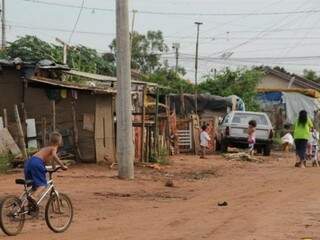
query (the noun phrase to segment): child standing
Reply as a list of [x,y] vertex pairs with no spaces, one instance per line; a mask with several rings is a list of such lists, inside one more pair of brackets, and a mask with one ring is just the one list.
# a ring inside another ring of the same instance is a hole
[[255,120],[250,120],[248,124],[249,124],[248,129],[248,139],[249,151],[250,155],[253,155],[254,153],[254,148],[256,141],[256,128],[257,124]]
[[319,167],[318,157],[319,145],[319,132],[315,129],[317,128],[312,128],[311,133],[311,153],[312,165],[318,167]]
[[207,147],[208,149],[209,141],[211,141],[211,139],[209,135],[206,130],[207,130],[207,126],[203,124],[202,129],[200,136],[200,141],[201,153],[200,158],[201,158],[205,159],[206,157],[205,158],[206,152]]

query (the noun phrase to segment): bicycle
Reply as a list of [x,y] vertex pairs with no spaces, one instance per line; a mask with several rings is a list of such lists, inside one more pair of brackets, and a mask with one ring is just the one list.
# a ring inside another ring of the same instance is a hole
[[43,200],[49,195],[49,198],[45,207],[45,220],[48,227],[55,233],[61,233],[66,231],[71,224],[73,217],[73,207],[70,198],[66,195],[57,191],[54,184],[52,176],[54,173],[61,169],[61,166],[54,169],[46,169],[49,176],[48,181],[48,186],[37,202],[30,197],[33,191],[32,186],[32,180],[16,179],[16,184],[24,185],[24,190],[20,197],[10,196],[5,197],[0,203],[0,226],[4,233],[10,236],[14,236],[18,234],[22,231],[27,216],[30,216],[33,220],[39,213],[39,207]]

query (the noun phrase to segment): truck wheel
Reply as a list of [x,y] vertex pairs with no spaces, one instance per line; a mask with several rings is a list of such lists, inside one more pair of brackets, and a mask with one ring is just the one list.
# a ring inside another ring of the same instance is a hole
[[228,150],[228,144],[227,140],[223,139],[221,141],[220,149],[222,153],[226,153]]
[[221,149],[221,145],[220,141],[216,138],[215,137],[216,145],[216,150],[220,150]]
[[271,154],[271,145],[270,144],[266,144],[268,145],[264,146],[263,153],[264,156],[270,156]]
[[257,148],[257,152],[258,154],[262,154],[263,150],[261,146],[260,146],[258,147]]

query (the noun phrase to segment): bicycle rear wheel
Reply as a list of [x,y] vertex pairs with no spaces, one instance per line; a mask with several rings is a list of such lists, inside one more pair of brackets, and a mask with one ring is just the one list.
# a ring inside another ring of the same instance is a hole
[[47,203],[45,211],[45,218],[47,226],[54,232],[57,233],[61,233],[67,230],[69,227],[72,221],[73,217],[73,207],[70,199],[67,195],[63,194],[60,193],[58,197],[56,194],[52,194]]
[[8,196],[1,200],[0,205],[0,226],[4,233],[8,235],[9,236],[14,236],[18,234],[22,231],[24,224],[25,220],[25,216],[23,213],[23,209],[22,204],[20,199],[14,196]]

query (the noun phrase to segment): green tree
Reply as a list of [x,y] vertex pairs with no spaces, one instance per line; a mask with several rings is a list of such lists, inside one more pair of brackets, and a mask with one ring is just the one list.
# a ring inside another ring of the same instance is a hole
[[[18,57],[25,61],[37,62],[41,60],[46,59],[51,60],[58,63],[61,63],[63,58],[63,51],[62,46],[47,43],[34,36],[29,36],[27,35],[9,44],[8,48],[1,54],[10,58],[16,58]],[[82,46],[78,46],[74,47],[70,47],[68,50],[68,59],[67,64],[72,68],[77,70],[100,74],[111,75],[115,75],[115,67],[114,60],[110,60],[110,61],[102,56],[100,56],[96,50]]]
[[6,50],[7,54],[10,58],[16,58],[18,57],[25,61],[29,61],[36,62],[41,60],[46,59],[54,61],[60,61],[62,58],[62,51],[59,51],[59,49],[53,45],[41,40],[35,36],[31,36],[27,35],[27,36],[20,38],[17,40],[9,44],[9,46]]
[[[143,73],[152,73],[163,66],[161,62],[161,54],[166,53],[169,49],[167,45],[165,44],[162,32],[160,31],[148,31],[145,35],[135,32],[131,35],[132,39],[132,56],[131,65],[132,69],[136,69],[141,71]],[[110,45],[110,49],[116,54],[116,40],[114,39]]]
[[161,90],[161,93],[166,94],[171,93],[175,93],[179,94],[184,93],[193,93],[194,85],[189,81],[185,80],[181,74],[176,72],[176,71],[165,66],[156,70],[152,73],[146,76],[144,80],[147,81],[159,84],[161,86],[166,87]]
[[312,70],[304,69],[303,72],[303,77],[309,80],[317,82],[320,82],[320,79],[316,72]]
[[242,98],[246,105],[247,110],[252,111],[258,110],[258,104],[256,101],[256,88],[264,73],[260,70],[252,69],[239,69],[235,71],[226,68],[226,69],[216,75],[217,76],[208,75],[204,77],[205,80],[199,84],[199,91],[209,93],[215,95],[225,96],[236,95]]

